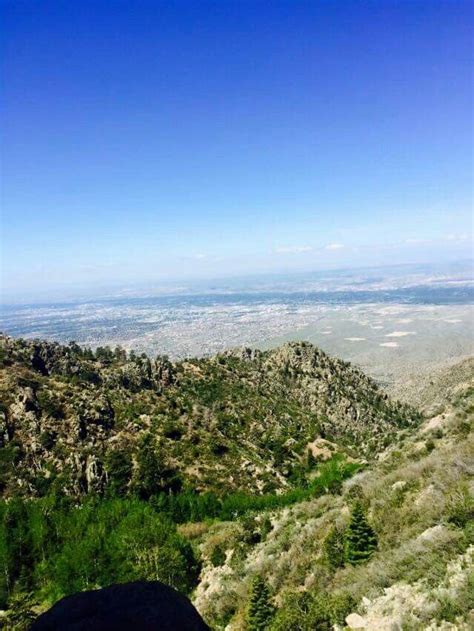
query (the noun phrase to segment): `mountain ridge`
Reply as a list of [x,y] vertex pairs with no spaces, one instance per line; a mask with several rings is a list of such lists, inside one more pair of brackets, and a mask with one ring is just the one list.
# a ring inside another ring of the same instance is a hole
[[[407,405],[391,401],[374,381],[348,363],[331,357],[309,343],[289,343],[269,352],[240,348],[208,358],[171,362],[165,357],[150,358],[99,347],[94,353],[71,342],[68,346],[42,341],[15,340],[4,335],[0,339],[1,362],[0,373],[0,435],[3,447],[12,452],[14,467],[9,471],[3,466],[1,483],[4,494],[43,495],[56,485],[72,496],[104,492],[112,485],[122,494],[138,489],[142,495],[186,489],[221,492],[241,490],[260,493],[281,492],[294,486],[294,480],[310,475],[311,463],[318,451],[314,441],[326,441],[326,449],[364,459],[372,457],[405,429],[420,423],[420,415]],[[161,470],[147,486],[141,483],[148,460]]]

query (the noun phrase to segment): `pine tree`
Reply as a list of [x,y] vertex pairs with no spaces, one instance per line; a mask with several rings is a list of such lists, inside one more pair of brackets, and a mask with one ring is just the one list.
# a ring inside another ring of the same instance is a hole
[[352,511],[351,519],[346,531],[345,540],[345,561],[352,565],[356,565],[366,562],[370,558],[377,547],[377,539],[376,534],[368,522],[360,503],[356,503]]
[[256,576],[253,581],[251,589],[250,599],[248,608],[247,625],[248,631],[263,631],[267,628],[274,613],[274,610],[270,602],[269,591],[267,584],[262,577]]
[[326,564],[330,569],[335,570],[344,565],[344,531],[336,526],[333,526],[326,537],[323,542],[323,558]]

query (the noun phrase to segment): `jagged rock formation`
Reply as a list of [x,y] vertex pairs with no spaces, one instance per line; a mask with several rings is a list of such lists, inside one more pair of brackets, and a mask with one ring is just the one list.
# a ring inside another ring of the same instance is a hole
[[39,617],[31,627],[31,631],[93,631],[128,631],[132,629],[136,631],[209,631],[209,627],[204,622],[189,600],[174,589],[158,581],[138,581],[132,583],[113,585],[103,589],[79,593],[62,599],[47,612]]
[[356,457],[370,458],[388,444],[396,433],[419,422],[419,415],[407,406],[392,402],[376,383],[348,363],[332,358],[308,343],[290,343],[267,353],[243,348],[206,359],[192,359],[173,364],[165,358],[128,355],[121,349],[100,348],[93,352],[72,343],[67,346],[47,342],[16,340],[2,335],[0,339],[0,488],[4,495],[40,496],[56,488],[72,496],[105,491],[112,483],[119,494],[142,488],[150,462],[162,472],[154,478],[155,492],[185,487],[200,490],[227,491],[231,490],[278,491],[291,487],[294,476],[304,468],[315,440],[327,439]]

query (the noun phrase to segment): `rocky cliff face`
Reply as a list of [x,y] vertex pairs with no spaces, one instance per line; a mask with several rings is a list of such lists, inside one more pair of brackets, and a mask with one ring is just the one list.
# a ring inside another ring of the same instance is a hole
[[17,340],[4,336],[0,337],[0,488],[4,495],[40,496],[55,489],[76,496],[93,492],[102,493],[113,487],[120,495],[134,490],[146,494],[184,487],[199,490],[227,491],[231,490],[278,491],[291,487],[297,476],[310,475],[312,444],[322,437],[356,457],[371,458],[400,431],[419,422],[419,416],[407,406],[391,402],[377,384],[349,364],[336,360],[309,344],[295,342],[267,352],[240,349],[208,359],[195,359],[173,364],[165,358],[128,355],[121,349],[83,349],[73,343],[66,346],[48,342]]

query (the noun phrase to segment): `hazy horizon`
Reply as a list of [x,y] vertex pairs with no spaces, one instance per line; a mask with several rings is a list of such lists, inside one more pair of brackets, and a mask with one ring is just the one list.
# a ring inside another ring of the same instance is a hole
[[[180,278],[167,277],[126,283],[120,280],[103,284],[86,283],[77,285],[69,283],[46,289],[42,288],[26,292],[4,292],[0,306],[32,305],[68,303],[113,299],[207,294],[264,291],[303,292],[313,288],[312,281],[318,282],[318,289],[330,290],[330,285],[333,280],[347,278],[347,289],[356,290],[358,282],[362,285],[374,278],[385,282],[390,279],[394,279],[396,288],[400,286],[399,280],[404,278],[408,286],[416,286],[418,282],[423,285],[429,280],[436,283],[451,282],[461,282],[470,287],[474,285],[474,258],[440,262],[398,263],[394,264],[365,266],[329,267],[323,269],[281,270],[240,274],[225,273],[206,276],[187,276]],[[329,285],[324,285],[325,280],[329,280]]]

